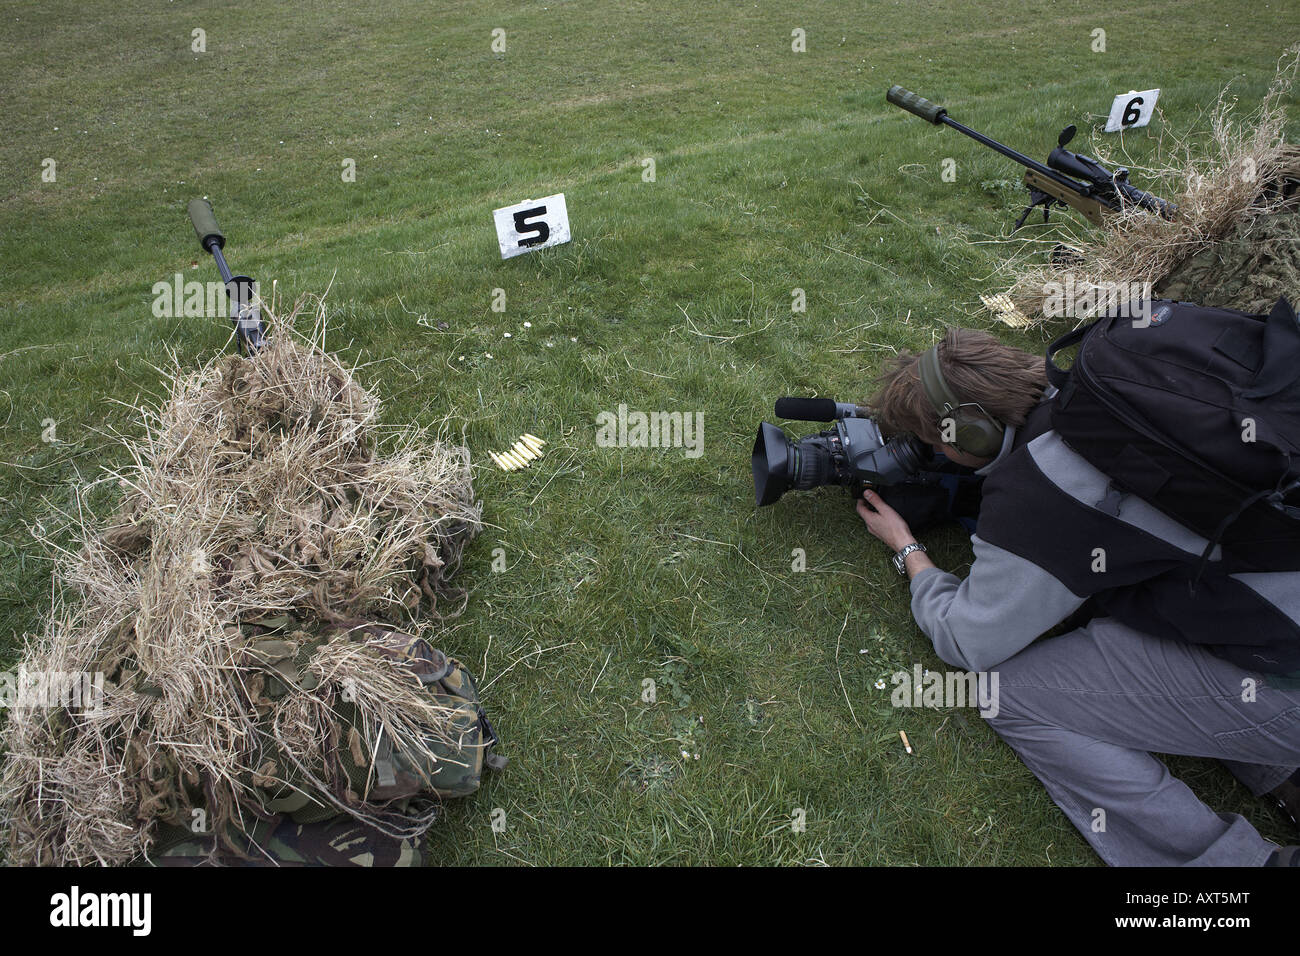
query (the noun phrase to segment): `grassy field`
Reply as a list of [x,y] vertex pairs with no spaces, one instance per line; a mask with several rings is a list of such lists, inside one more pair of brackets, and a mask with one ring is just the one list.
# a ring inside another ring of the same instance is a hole
[[[784,393],[860,399],[897,349],[927,347],[948,324],[988,325],[975,310],[1004,249],[971,241],[1005,232],[1022,204],[1012,163],[885,104],[884,89],[898,82],[949,107],[953,116],[1042,159],[1067,121],[1081,125],[1080,150],[1116,92],[1159,85],[1163,118],[1124,142],[1139,163],[1160,132],[1190,129],[1227,82],[1245,110],[1258,103],[1295,28],[1295,3],[1251,4],[1228,15],[1215,0],[1133,4],[1011,0],[968,3],[413,2],[10,2],[0,23],[6,103],[0,125],[0,665],[10,666],[50,603],[50,567],[29,533],[68,506],[71,486],[120,461],[106,432],[136,428],[127,405],[157,394],[164,348],[195,364],[228,344],[221,320],[154,318],[151,288],[161,280],[217,277],[184,215],[189,197],[210,196],[227,235],[231,263],[286,299],[330,289],[331,345],[383,396],[389,422],[450,420],[472,449],[488,528],[468,551],[469,609],[437,641],[477,671],[512,765],[434,828],[431,858],[453,864],[1096,864],[1096,858],[1029,773],[972,710],[895,710],[875,682],[915,663],[946,671],[910,618],[906,590],[839,490],[794,496],[757,512],[747,463],[755,425]],[[704,413],[704,451],[597,447],[595,416],[618,408]],[[502,262],[490,210],[563,191],[575,235],[570,244]],[[1217,809],[1244,812],[1269,838],[1289,842],[1281,819],[1210,761],[1174,760],[1175,769]],[[486,457],[526,430],[550,441],[548,459],[526,473],[502,474]],[[961,572],[970,549],[957,529],[927,538],[937,563]],[[999,335],[1036,351],[1060,328]],[[791,312],[792,289],[806,290],[807,312]],[[956,182],[941,180],[943,158],[956,159]],[[806,549],[807,571],[791,571],[795,548]],[[806,52],[792,52],[793,30],[806,30]],[[1094,29],[1106,30],[1106,52],[1092,52]],[[205,30],[206,53],[192,52],[193,30]],[[492,311],[493,289],[505,290],[506,311]],[[644,681],[655,681],[657,703],[642,702]]]

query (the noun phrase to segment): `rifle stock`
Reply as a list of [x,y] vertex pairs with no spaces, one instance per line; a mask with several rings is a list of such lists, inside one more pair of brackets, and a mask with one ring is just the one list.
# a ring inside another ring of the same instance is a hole
[[[1095,225],[1103,224],[1105,215],[1114,210],[1095,197],[1087,196],[1077,191],[1063,187],[1055,180],[1043,176],[1034,170],[1030,169],[1025,171],[1024,182],[1032,197],[1036,193],[1043,193],[1061,205],[1076,209]],[[1023,216],[1017,226],[1024,220]],[[1048,210],[1044,208],[1045,216]],[[1029,210],[1035,207],[1031,205]]]

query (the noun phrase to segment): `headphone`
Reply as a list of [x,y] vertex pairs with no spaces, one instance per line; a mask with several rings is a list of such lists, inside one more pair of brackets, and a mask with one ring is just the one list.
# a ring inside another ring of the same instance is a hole
[[[1001,449],[1006,427],[975,402],[963,403],[948,386],[941,372],[937,344],[920,355],[918,369],[920,382],[927,398],[938,413],[941,430],[945,420],[951,419],[955,427],[955,439],[947,443],[959,451],[982,458],[994,458]],[[973,413],[967,409],[977,409],[979,413]]]

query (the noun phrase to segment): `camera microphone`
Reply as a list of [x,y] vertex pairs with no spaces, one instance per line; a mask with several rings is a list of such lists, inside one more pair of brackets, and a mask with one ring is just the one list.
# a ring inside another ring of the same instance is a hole
[[780,418],[814,422],[827,422],[842,418],[865,417],[867,412],[866,408],[850,403],[840,403],[829,399],[819,398],[782,397],[775,402],[775,415]]

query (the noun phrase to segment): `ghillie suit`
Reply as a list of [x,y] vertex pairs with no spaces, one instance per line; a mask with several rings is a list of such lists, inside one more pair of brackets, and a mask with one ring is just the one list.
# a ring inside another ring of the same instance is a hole
[[473,501],[468,451],[412,429],[378,425],[379,402],[314,338],[300,338],[289,321],[253,359],[225,355],[194,372],[173,371],[162,407],[142,410],[142,437],[124,440],[132,465],[112,474],[124,491],[115,512],[103,525],[82,524],[76,549],[61,553],[56,602],[42,637],[29,643],[22,667],[29,674],[98,674],[103,692],[77,706],[19,706],[10,712],[0,799],[12,862],[49,865],[118,864],[149,857],[182,828],[226,859],[271,859],[258,840],[290,818],[300,825],[336,817],[413,846],[435,817],[438,797],[474,790],[493,737],[465,669],[432,648],[417,614],[440,620],[462,611],[466,594],[449,584],[464,546],[480,528],[480,507]]

